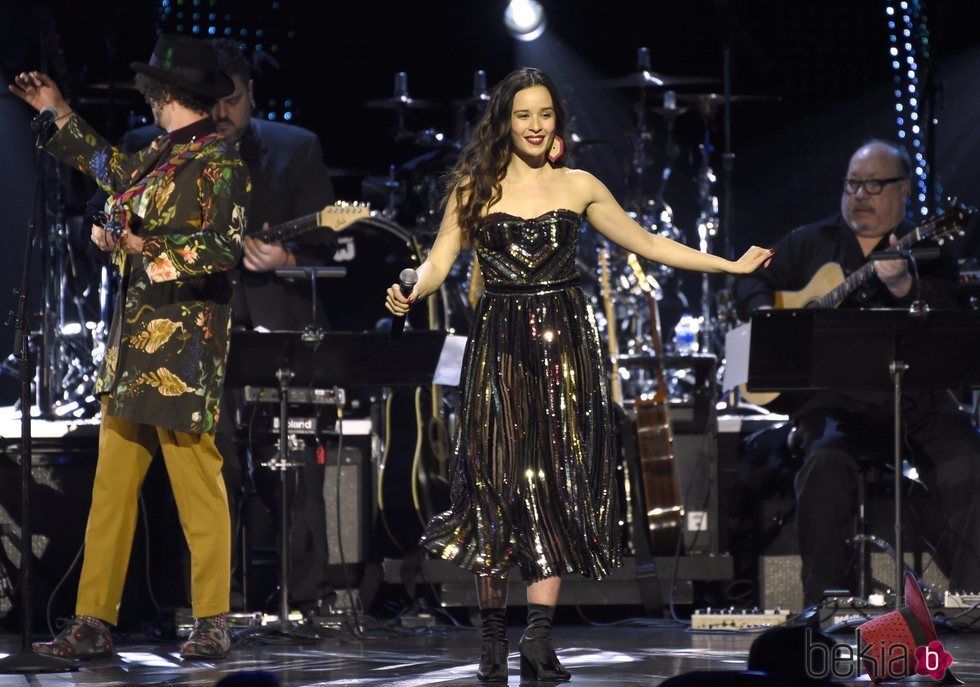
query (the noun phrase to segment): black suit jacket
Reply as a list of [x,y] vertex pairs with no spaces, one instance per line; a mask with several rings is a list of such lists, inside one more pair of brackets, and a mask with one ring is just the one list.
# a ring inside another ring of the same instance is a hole
[[[308,130],[295,126],[252,118],[250,130],[240,141],[240,153],[252,176],[253,192],[248,210],[249,226],[247,233],[259,230],[266,221],[272,226],[313,213],[334,202],[334,193],[318,137]],[[271,272],[253,272],[243,269],[237,274],[240,288],[236,290],[236,307],[240,317],[232,322],[274,330],[300,329],[311,322],[312,304],[310,283],[288,283]],[[316,229],[289,243],[299,265],[321,265],[333,251],[333,237],[328,230]],[[318,308],[318,319],[323,325],[322,308]]]
[[[301,127],[252,118],[249,130],[240,141],[240,154],[248,168],[252,181],[252,192],[247,211],[248,224],[246,234],[261,230],[264,223],[274,226],[320,210],[334,201],[332,184],[323,160],[321,144],[314,133]],[[274,272],[250,272],[241,265],[230,274],[235,287],[232,321],[234,326],[263,327],[272,330],[299,330],[312,321],[312,288],[309,283],[292,283],[277,277]],[[328,230],[315,230],[288,243],[299,265],[322,265],[333,252],[334,239]],[[163,132],[158,127],[151,125],[126,132],[121,146],[128,151],[141,149]],[[89,202],[89,211],[101,210],[106,196],[100,191]],[[322,307],[317,307],[317,324],[325,324]]]

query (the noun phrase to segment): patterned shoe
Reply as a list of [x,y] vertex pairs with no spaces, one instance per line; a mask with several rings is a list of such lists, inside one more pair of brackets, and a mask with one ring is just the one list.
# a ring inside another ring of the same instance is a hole
[[102,620],[89,616],[75,616],[51,642],[35,643],[32,646],[34,653],[73,659],[84,659],[111,655],[113,651],[112,639],[108,626]]
[[182,658],[219,659],[226,657],[230,650],[231,642],[226,617],[223,614],[196,619],[194,626],[188,639],[183,645],[180,652]]

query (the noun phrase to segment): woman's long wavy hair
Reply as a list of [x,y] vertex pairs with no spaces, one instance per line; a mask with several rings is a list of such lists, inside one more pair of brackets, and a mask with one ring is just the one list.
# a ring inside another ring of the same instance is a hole
[[[527,67],[511,72],[491,90],[488,104],[469,141],[447,178],[448,191],[455,194],[457,205],[457,220],[467,243],[472,231],[477,227],[485,209],[501,199],[501,183],[512,153],[511,132],[511,119],[514,98],[518,91],[537,85],[547,88],[552,98],[556,123],[556,134],[568,142],[565,132],[566,120],[564,108],[555,84],[549,76],[539,69]],[[569,158],[568,149],[553,165],[560,166]]]

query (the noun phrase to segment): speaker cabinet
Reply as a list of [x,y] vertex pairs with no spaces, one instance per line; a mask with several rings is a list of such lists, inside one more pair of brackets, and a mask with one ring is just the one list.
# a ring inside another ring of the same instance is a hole
[[716,426],[710,422],[703,432],[693,433],[674,432],[674,456],[681,498],[685,507],[684,530],[684,548],[687,553],[719,553],[718,464],[717,437]]
[[367,497],[368,479],[368,467],[361,451],[357,448],[344,447],[338,458],[336,449],[328,449],[324,469],[323,496],[325,507],[328,564],[333,565],[360,563],[366,560],[369,502]]
[[[785,554],[783,555],[764,555],[759,558],[761,606],[766,609],[780,608],[794,612],[803,610],[803,591],[801,579],[801,561],[799,555]],[[948,589],[949,583],[929,554],[917,552],[906,552],[903,556],[906,564],[913,569],[922,570],[921,577],[940,598]],[[882,587],[890,589],[894,586],[895,569],[894,560],[889,554],[882,552],[872,552],[870,558],[872,587],[880,591]]]

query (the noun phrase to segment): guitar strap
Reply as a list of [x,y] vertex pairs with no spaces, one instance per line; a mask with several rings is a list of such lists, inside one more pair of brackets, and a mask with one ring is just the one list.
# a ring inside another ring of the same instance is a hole
[[[138,182],[121,193],[110,196],[106,203],[108,217],[112,218],[112,209],[123,206],[130,201],[141,197],[149,185],[156,179],[168,173],[174,172],[191,160],[201,156],[205,147],[218,138],[219,134],[212,133],[195,140],[182,151],[174,154],[163,164],[157,167],[141,178]],[[117,247],[113,260],[122,273],[126,257],[126,253]],[[117,227],[114,222],[110,219],[111,226],[106,228],[115,235],[121,234],[123,227]]]
[[107,200],[107,208],[118,207],[142,195],[150,183],[159,177],[178,169],[191,159],[195,159],[201,155],[204,148],[218,137],[218,133],[212,133],[195,140],[184,150],[171,156],[166,162],[142,177],[138,182],[121,193],[113,195]]

